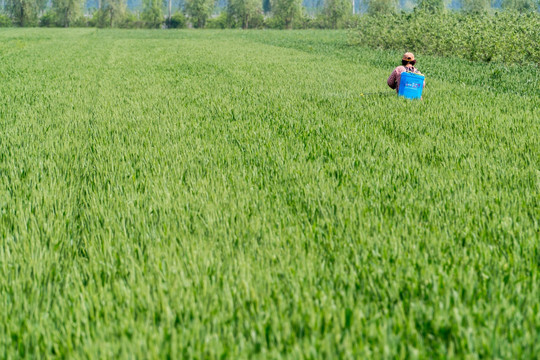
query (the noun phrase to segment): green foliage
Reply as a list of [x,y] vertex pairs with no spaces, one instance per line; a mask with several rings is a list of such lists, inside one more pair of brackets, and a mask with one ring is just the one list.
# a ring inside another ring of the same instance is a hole
[[57,15],[55,11],[50,10],[45,13],[40,17],[39,22],[39,26],[44,27],[54,27],[58,26],[57,19]]
[[94,27],[102,28],[107,27],[110,22],[107,19],[105,11],[101,10],[97,10],[93,12],[92,17],[89,21],[89,26]]
[[164,22],[164,18],[162,6],[162,0],[144,0],[144,9],[141,15],[141,18],[144,22],[146,27],[151,28],[160,28]]
[[283,29],[284,27],[284,25],[283,20],[274,16],[266,16],[264,20],[264,27],[270,29]]
[[398,1],[396,0],[365,0],[367,3],[368,14],[373,15],[382,15],[393,14],[397,11]]
[[223,11],[218,16],[208,19],[206,24],[206,28],[211,29],[219,29],[236,28],[240,26],[235,22],[235,20],[229,16],[227,12]]
[[540,205],[539,68],[478,63],[422,55],[419,65],[428,78],[423,101],[401,100],[384,83],[401,53],[347,46],[346,33],[338,31],[97,31],[93,29],[14,29],[0,32],[2,48],[0,123],[0,348],[1,358],[180,359],[336,359],[537,359],[539,355]]
[[462,8],[461,6],[462,11],[468,14],[478,14],[482,15],[487,13],[490,8],[490,0],[461,0],[461,2]]
[[7,15],[0,13],[0,28],[7,27],[11,27],[13,24],[11,18],[10,19]]
[[34,0],[6,0],[5,5],[6,12],[11,16],[15,25],[23,27],[30,26],[34,26],[38,23],[37,14],[38,9],[37,5],[38,3]]
[[189,17],[190,21],[195,28],[204,28],[209,17],[214,7],[214,0],[185,0],[185,9],[186,13]]
[[126,12],[125,14],[116,25],[118,28],[129,29],[137,29],[148,28],[150,27],[147,22],[143,21],[143,20],[138,18],[135,14],[130,12]]
[[[295,29],[326,29],[330,27],[329,22],[327,18],[323,13],[320,13],[315,16],[311,16],[304,14],[301,20],[295,24]],[[338,22],[338,27],[339,29],[343,23],[344,25],[345,20]]]
[[301,21],[302,17],[302,0],[273,0],[271,5],[273,16],[275,19],[273,25],[277,28],[281,28],[292,29],[295,23]]
[[49,7],[49,4],[52,3],[52,0],[34,0],[36,4],[36,8],[39,14],[43,14]]
[[256,13],[250,18],[249,27],[249,28],[254,29],[260,29],[264,28],[265,18],[262,11],[257,13]]
[[74,20],[70,26],[73,27],[87,27],[89,26],[88,21],[89,19],[84,16],[80,16]]
[[352,2],[349,0],[325,0],[323,12],[325,16],[330,28],[336,29],[339,27],[341,27],[346,18],[349,17],[352,11]]
[[98,10],[97,10],[92,13],[92,17],[88,20],[88,25],[91,27],[103,27],[105,26],[100,26],[103,21],[103,15],[102,11]]
[[353,43],[374,48],[391,49],[443,56],[460,57],[468,60],[489,62],[496,61],[509,64],[514,63],[533,63],[540,64],[540,13],[521,15],[511,12],[502,12],[492,16],[484,15],[469,15],[460,13],[430,14],[419,11],[411,14],[400,14],[388,16],[361,16],[356,30],[350,38]]
[[79,18],[82,14],[83,0],[52,0],[52,8],[55,13],[55,19],[58,25],[62,27],[69,27],[75,20]]
[[434,13],[443,12],[445,9],[445,5],[444,0],[419,0],[416,9],[428,13]]
[[232,18],[234,22],[239,24],[243,29],[247,29],[251,27],[254,27],[251,20],[257,17],[259,25],[261,23],[262,11],[262,2],[259,0],[228,0],[227,12],[230,18]]
[[186,26],[186,20],[185,15],[181,12],[176,12],[171,16],[170,20],[167,21],[167,27],[176,29],[185,28]]
[[126,0],[102,0],[102,6],[101,10],[98,10],[98,27],[114,27],[122,22],[126,14],[126,6],[127,8]]
[[503,0],[502,5],[504,9],[516,11],[520,13],[524,13],[533,12],[537,11],[539,6],[540,2],[536,2],[533,0]]

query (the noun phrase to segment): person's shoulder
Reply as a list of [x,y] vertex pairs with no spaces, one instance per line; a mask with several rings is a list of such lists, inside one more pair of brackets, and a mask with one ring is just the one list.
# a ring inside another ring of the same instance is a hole
[[400,73],[406,71],[406,70],[405,66],[401,65],[399,66],[398,66],[393,70],[396,72]]

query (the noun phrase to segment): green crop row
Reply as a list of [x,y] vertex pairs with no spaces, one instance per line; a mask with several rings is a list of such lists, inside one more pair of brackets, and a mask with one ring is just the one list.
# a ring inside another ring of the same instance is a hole
[[451,12],[434,14],[419,12],[374,16],[364,16],[359,18],[357,26],[351,33],[350,39],[351,43],[376,48],[418,52],[424,54],[448,57],[458,57],[474,61],[510,63],[531,63],[540,64],[540,14],[536,13],[520,14],[513,12],[502,12],[491,15],[477,15]]
[[1,29],[0,34],[0,354],[0,358],[179,359],[537,359],[540,355],[540,96],[512,82],[512,77],[539,79],[532,67],[514,67],[497,78],[499,88],[482,87],[482,79],[499,70],[498,64],[464,63],[454,78],[448,60],[422,55],[418,64],[428,76],[423,102],[400,99],[385,83],[400,53],[348,46],[345,31],[176,31],[77,29]]

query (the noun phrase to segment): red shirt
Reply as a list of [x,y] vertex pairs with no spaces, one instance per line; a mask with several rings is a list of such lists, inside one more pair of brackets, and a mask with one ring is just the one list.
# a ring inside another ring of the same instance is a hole
[[[393,89],[396,89],[396,92],[398,92],[401,75],[402,72],[407,71],[406,67],[404,66],[397,66],[393,71],[387,81],[388,86]],[[409,65],[409,69],[414,73],[421,74],[414,66]],[[423,86],[425,87],[425,79],[424,82]]]

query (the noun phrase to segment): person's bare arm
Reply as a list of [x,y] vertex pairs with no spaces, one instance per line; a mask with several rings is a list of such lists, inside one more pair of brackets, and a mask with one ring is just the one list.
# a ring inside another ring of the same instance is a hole
[[387,81],[388,86],[393,89],[396,89],[397,85],[397,74],[398,76],[397,70],[394,70],[391,74]]

